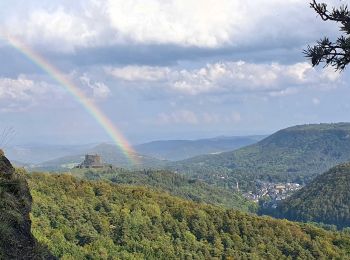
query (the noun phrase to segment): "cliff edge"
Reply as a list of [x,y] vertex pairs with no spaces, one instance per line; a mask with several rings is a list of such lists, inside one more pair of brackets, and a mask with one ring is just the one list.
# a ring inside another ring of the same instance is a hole
[[56,259],[45,248],[38,244],[31,232],[31,221],[29,215],[30,211],[31,211],[32,199],[26,180],[23,176],[15,171],[10,162],[5,156],[2,150],[0,148],[0,259]]

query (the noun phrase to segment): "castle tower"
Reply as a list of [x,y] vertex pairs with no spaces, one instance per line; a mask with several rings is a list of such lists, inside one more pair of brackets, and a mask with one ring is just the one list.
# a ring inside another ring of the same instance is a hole
[[88,154],[86,155],[84,160],[80,166],[80,168],[102,168],[104,166],[103,164],[100,156],[96,154],[94,155]]

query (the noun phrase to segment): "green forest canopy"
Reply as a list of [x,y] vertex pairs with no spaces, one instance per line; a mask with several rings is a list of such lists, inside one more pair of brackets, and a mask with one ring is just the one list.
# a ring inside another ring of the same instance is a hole
[[277,209],[276,216],[298,221],[305,221],[320,222],[326,224],[335,225],[339,228],[350,227],[350,163],[339,165],[319,176],[308,185],[281,203]]
[[349,259],[350,251],[350,237],[344,233],[331,232],[308,225],[252,215],[205,204],[200,204],[174,197],[145,188],[111,184],[105,181],[90,181],[78,179],[68,175],[33,174],[27,176],[34,201],[32,211],[33,233],[40,242],[47,245],[53,254],[63,259],[180,259],[208,259],[212,258],[243,259],[318,259],[326,258]]
[[257,208],[257,204],[246,199],[239,192],[208,184],[206,182],[196,179],[192,179],[185,176],[164,170],[148,170],[132,171],[120,168],[114,169],[107,169],[75,169],[71,171],[71,175],[91,180],[109,180],[117,184],[127,184],[137,186],[144,186],[152,188],[153,190],[169,192],[172,195],[198,202],[203,202],[211,204],[223,206],[227,208],[235,208],[243,211],[256,212]]
[[314,178],[335,165],[346,162],[350,160],[350,123],[337,123],[335,124],[316,124],[295,126],[281,130],[273,134],[257,143],[231,152],[227,152],[219,154],[205,155],[174,163],[169,167],[173,170],[176,170],[191,177],[205,180],[206,182],[231,188],[236,186],[236,181],[238,181],[242,189],[249,190],[253,189],[256,180],[262,180],[272,182],[297,182],[302,184],[310,182]]

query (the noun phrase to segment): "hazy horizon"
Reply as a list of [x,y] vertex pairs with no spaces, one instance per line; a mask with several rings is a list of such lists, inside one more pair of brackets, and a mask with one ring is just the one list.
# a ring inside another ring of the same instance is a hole
[[[273,133],[251,134],[235,134],[231,135],[227,134],[213,135],[208,134],[208,135],[202,134],[204,135],[199,135],[195,134],[187,135],[187,138],[182,135],[177,137],[169,136],[169,138],[165,137],[161,138],[142,139],[139,141],[133,142],[129,142],[134,146],[146,143],[149,143],[159,141],[193,141],[209,139],[222,138],[240,137],[263,136],[267,136]],[[97,140],[90,142],[61,142],[63,141],[55,142],[46,141],[22,142],[15,143],[11,140],[7,146],[7,147],[24,146],[85,146],[89,145],[108,144],[115,144],[113,141],[107,139],[103,140]]]

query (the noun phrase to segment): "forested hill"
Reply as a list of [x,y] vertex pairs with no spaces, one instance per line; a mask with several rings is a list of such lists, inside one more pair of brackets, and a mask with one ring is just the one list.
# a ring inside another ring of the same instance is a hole
[[250,184],[252,180],[260,179],[275,182],[308,182],[318,175],[330,168],[340,163],[350,161],[350,123],[339,123],[335,124],[320,124],[296,126],[281,130],[257,143],[232,152],[228,152],[220,154],[200,156],[172,164],[169,168],[194,176],[208,180],[212,182],[217,182],[225,184],[235,185],[237,179],[241,183],[243,187]]
[[137,186],[145,186],[160,191],[167,192],[175,196],[178,196],[182,198],[192,200],[196,202],[204,202],[209,204],[218,205],[228,208],[235,208],[243,211],[256,212],[257,208],[256,203],[250,201],[242,196],[241,193],[208,184],[200,180],[192,179],[182,175],[163,170],[147,170],[133,171],[117,168],[119,169],[75,169],[71,171],[72,175],[91,180],[109,180],[117,184],[125,184]]
[[11,164],[0,149],[0,259],[55,259],[45,248],[39,245],[31,233],[31,222],[29,216],[32,200],[26,180],[21,175],[17,174]]
[[145,188],[116,185],[106,182],[81,180],[68,175],[33,174],[28,176],[33,198],[32,218],[34,235],[41,242],[47,244],[52,253],[63,259],[350,259],[350,236],[343,233],[326,231],[312,226],[264,217],[260,217],[204,204],[199,204],[149,190]]
[[346,227],[350,227],[350,163],[337,166],[331,169],[318,177],[308,185],[284,201],[277,209],[277,216],[299,221],[305,221],[322,222],[322,223],[335,225],[341,228]]

